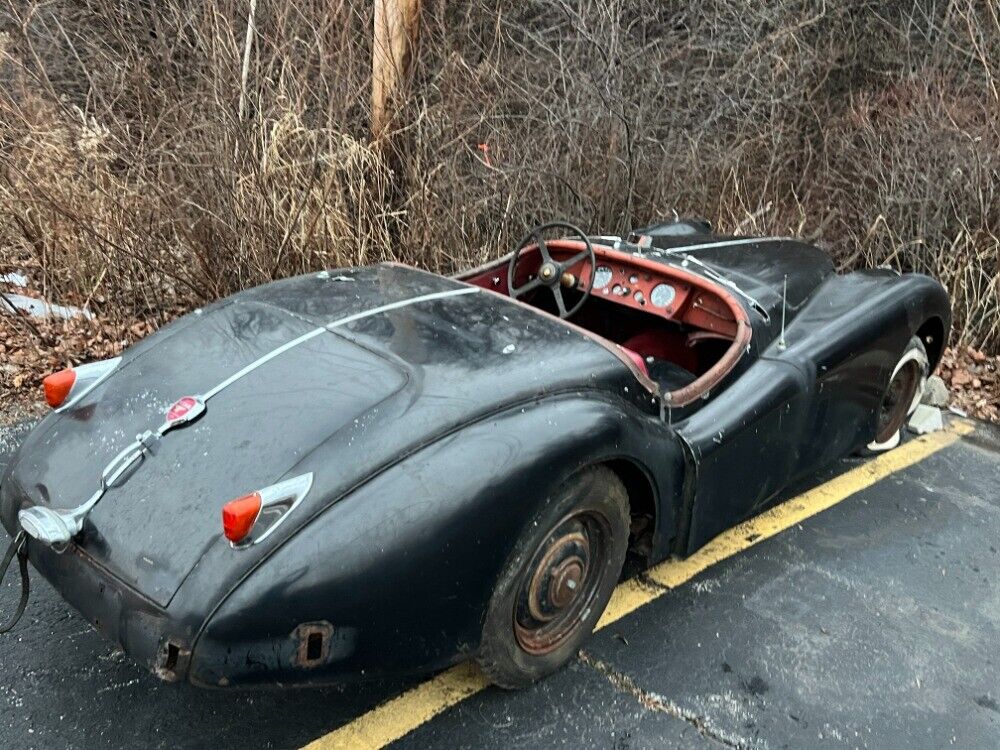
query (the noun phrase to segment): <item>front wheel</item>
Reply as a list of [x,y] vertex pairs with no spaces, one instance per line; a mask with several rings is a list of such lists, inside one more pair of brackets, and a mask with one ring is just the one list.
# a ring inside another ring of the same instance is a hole
[[882,452],[896,447],[900,442],[902,429],[919,404],[929,372],[929,363],[925,348],[919,337],[912,337],[894,370],[879,410],[875,440],[866,446],[866,451],[870,454]]
[[558,488],[519,539],[497,583],[487,611],[477,660],[487,677],[498,686],[511,689],[525,687],[564,666],[591,633],[608,602],[621,573],[627,551],[629,527],[628,495],[620,479],[607,467],[592,467],[577,473]]

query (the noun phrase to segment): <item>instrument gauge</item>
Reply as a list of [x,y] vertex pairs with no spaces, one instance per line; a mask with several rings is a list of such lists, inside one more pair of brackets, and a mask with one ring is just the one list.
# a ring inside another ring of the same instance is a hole
[[598,289],[602,289],[610,283],[613,277],[613,273],[612,269],[606,266],[598,266],[595,272],[593,288]]
[[671,305],[676,296],[676,291],[670,284],[662,283],[655,286],[650,295],[650,301],[655,307],[665,308]]

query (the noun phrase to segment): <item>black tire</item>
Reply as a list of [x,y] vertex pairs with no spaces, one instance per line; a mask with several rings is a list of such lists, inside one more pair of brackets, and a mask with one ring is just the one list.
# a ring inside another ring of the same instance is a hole
[[629,535],[629,508],[627,492],[616,474],[604,466],[585,468],[562,484],[550,497],[517,542],[499,578],[486,613],[477,661],[490,682],[507,689],[523,688],[561,668],[589,636],[603,612],[620,577],[626,555]]
[[864,456],[870,456],[885,452],[894,448],[900,443],[902,431],[908,419],[919,404],[929,372],[929,362],[925,347],[919,337],[913,336],[909,342],[893,371],[890,382],[879,408],[879,419],[874,440],[859,452]]

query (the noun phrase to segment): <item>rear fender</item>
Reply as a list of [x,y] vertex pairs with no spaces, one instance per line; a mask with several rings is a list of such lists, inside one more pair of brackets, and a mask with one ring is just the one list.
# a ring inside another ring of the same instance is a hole
[[[667,479],[665,473],[653,474],[640,457],[649,453],[664,429],[656,418],[594,395],[574,394],[528,404],[490,417],[448,435],[374,477],[318,515],[260,565],[216,608],[196,641],[192,656],[191,681],[209,685],[251,684],[276,681],[315,683],[341,682],[361,674],[366,677],[398,675],[441,668],[477,649],[483,614],[494,585],[517,538],[553,490],[568,476],[586,465],[624,457],[641,466],[655,486]],[[670,511],[659,514],[658,536],[674,522]]]

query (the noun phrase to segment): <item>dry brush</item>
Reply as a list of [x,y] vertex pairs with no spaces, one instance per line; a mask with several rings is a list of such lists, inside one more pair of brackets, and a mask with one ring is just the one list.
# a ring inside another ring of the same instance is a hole
[[369,137],[372,4],[358,0],[257,1],[248,35],[249,0],[0,0],[0,270],[27,267],[47,297],[88,305],[105,318],[158,323],[185,308],[256,283],[313,269],[397,259],[444,271],[501,254],[533,223],[564,217],[595,231],[620,232],[672,213],[704,215],[722,231],[801,235],[829,249],[843,266],[885,265],[935,274],[950,288],[956,311],[955,340],[1000,349],[1000,28],[995,0],[789,1],[750,4],[736,0],[490,0],[485,3],[425,2],[415,71],[387,141],[374,145]]

